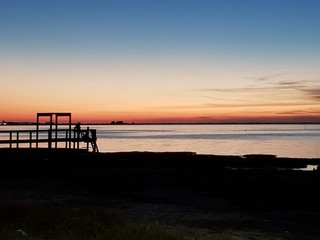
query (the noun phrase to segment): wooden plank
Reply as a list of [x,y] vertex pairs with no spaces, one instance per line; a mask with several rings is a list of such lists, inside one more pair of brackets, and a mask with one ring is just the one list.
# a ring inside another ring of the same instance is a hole
[[[42,143],[46,143],[50,140],[46,139],[28,139],[20,139],[16,140],[16,139],[14,140],[0,140],[0,144],[18,143],[35,143],[37,142]],[[49,141],[54,142],[64,142],[68,141],[75,142],[82,142],[82,140],[80,139],[64,138],[60,138],[62,139],[53,139]]]

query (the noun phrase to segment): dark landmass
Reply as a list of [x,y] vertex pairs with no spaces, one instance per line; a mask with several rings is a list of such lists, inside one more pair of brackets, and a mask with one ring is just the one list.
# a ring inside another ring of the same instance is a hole
[[[131,122],[115,121],[117,122],[111,121],[113,122],[100,122],[96,123],[92,122],[80,122],[84,125],[299,125],[303,124],[310,125],[316,125],[320,124],[320,122],[222,122],[224,123],[218,122],[202,122],[180,123],[169,122],[155,123]],[[34,122],[6,122],[5,126],[6,125],[35,125],[38,123]],[[49,123],[40,123],[40,125],[49,125]],[[68,125],[68,123],[59,123],[59,125]],[[73,126],[77,123],[72,123]]]
[[[172,226],[180,226],[197,231],[205,231],[210,235],[225,233],[236,234],[261,233],[262,235],[243,239],[273,239],[320,239],[320,218],[320,171],[316,166],[320,165],[320,159],[278,158],[272,155],[222,156],[212,155],[202,155],[189,152],[165,153],[143,152],[113,153],[103,153],[95,154],[82,151],[35,149],[0,149],[0,204],[11,202],[18,204],[45,204],[67,206],[104,208],[112,209],[125,218],[140,221],[148,220],[160,222]],[[314,171],[301,171],[308,165],[315,165]]]

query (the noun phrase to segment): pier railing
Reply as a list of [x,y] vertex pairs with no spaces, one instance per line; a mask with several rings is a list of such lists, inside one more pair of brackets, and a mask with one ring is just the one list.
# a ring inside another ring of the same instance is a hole
[[98,152],[98,148],[96,142],[96,130],[87,128],[86,130],[71,131],[70,129],[65,129],[29,130],[0,130],[0,145],[10,148],[16,148],[25,147],[34,148],[45,147],[50,149],[53,148],[69,148],[80,149],[80,143],[84,143],[86,145],[82,148],[86,148],[88,152],[91,146],[93,152]]

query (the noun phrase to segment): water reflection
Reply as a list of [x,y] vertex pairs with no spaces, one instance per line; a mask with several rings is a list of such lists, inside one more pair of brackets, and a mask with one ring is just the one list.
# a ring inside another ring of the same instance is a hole
[[[235,124],[213,125],[199,124],[201,125],[96,125],[89,127],[97,129],[98,144],[100,152],[153,151],[159,152],[174,151],[188,151],[203,154],[230,155],[263,154],[273,154],[281,157],[320,158],[320,124],[316,124],[308,125],[306,130],[304,124],[260,124],[256,125],[252,124]],[[0,126],[0,130],[34,129],[36,126],[10,126]]]
[[307,167],[303,168],[296,168],[295,170],[310,171],[315,171],[320,168],[319,167],[318,165],[307,165]]

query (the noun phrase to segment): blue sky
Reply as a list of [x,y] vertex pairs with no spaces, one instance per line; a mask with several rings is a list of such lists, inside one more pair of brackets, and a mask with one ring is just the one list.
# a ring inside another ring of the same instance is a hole
[[[227,1],[209,0],[183,0],[159,1],[153,0],[83,1],[45,1],[1,0],[0,20],[2,32],[2,46],[17,48],[29,47],[44,51],[72,49],[95,50],[107,51],[113,48],[120,51],[116,54],[126,54],[120,50],[124,47],[129,51],[135,52],[135,48],[145,54],[149,53],[175,50],[188,51],[206,51],[224,50],[218,48],[227,48],[237,52],[242,51],[240,47],[257,54],[266,51],[270,48],[285,52],[298,48],[307,52],[313,49],[319,51],[317,45],[320,34],[318,26],[320,19],[319,11],[320,7],[319,1],[294,1],[231,0]],[[53,44],[59,49],[54,49]]]
[[[257,0],[136,0],[99,1],[79,0],[52,1],[46,0],[0,0],[0,64],[0,81],[7,82],[2,90],[6,99],[18,99],[21,94],[15,87],[23,82],[24,89],[29,88],[33,96],[26,95],[30,100],[25,103],[29,112],[56,109],[75,111],[81,115],[91,115],[104,120],[106,115],[114,115],[130,120],[139,120],[139,116],[153,120],[161,119],[170,121],[170,118],[162,116],[174,115],[172,119],[188,119],[193,121],[207,117],[213,121],[216,115],[224,114],[228,117],[241,115],[263,114],[257,109],[247,109],[235,112],[230,106],[230,111],[212,108],[193,111],[200,106],[213,106],[208,100],[211,96],[202,96],[197,90],[234,87],[234,91],[258,84],[261,88],[287,81],[291,84],[303,81],[305,85],[299,88],[300,94],[307,89],[319,89],[320,41],[320,1],[306,0],[271,0],[267,1]],[[92,96],[97,106],[92,102],[85,108],[71,104],[64,105],[58,101],[68,102],[68,97],[79,98],[66,90],[61,91],[58,99],[43,82],[49,83],[54,91],[64,86],[78,86],[81,93],[85,94],[88,88],[94,91],[91,85],[99,86],[97,92]],[[292,102],[299,97],[299,101],[306,104],[301,107],[296,107],[290,112],[317,111],[317,98],[312,97],[312,104],[296,94],[290,95],[296,87],[285,92],[286,97],[276,101]],[[261,106],[270,106],[266,109],[271,115],[278,114],[280,110],[271,110],[274,103],[267,96]],[[12,110],[24,108],[15,101],[3,111],[9,116]],[[224,95],[224,104],[231,106],[236,99],[232,96]],[[256,83],[251,80],[273,76],[272,81]],[[245,101],[254,101],[253,96],[244,96],[240,95],[236,98]],[[35,99],[44,97],[48,98],[44,104],[37,103]],[[135,99],[134,104],[126,104],[124,98]],[[108,104],[113,99],[117,100],[117,108]],[[166,111],[162,109],[175,109],[175,111]],[[96,112],[88,110],[96,107]]]

